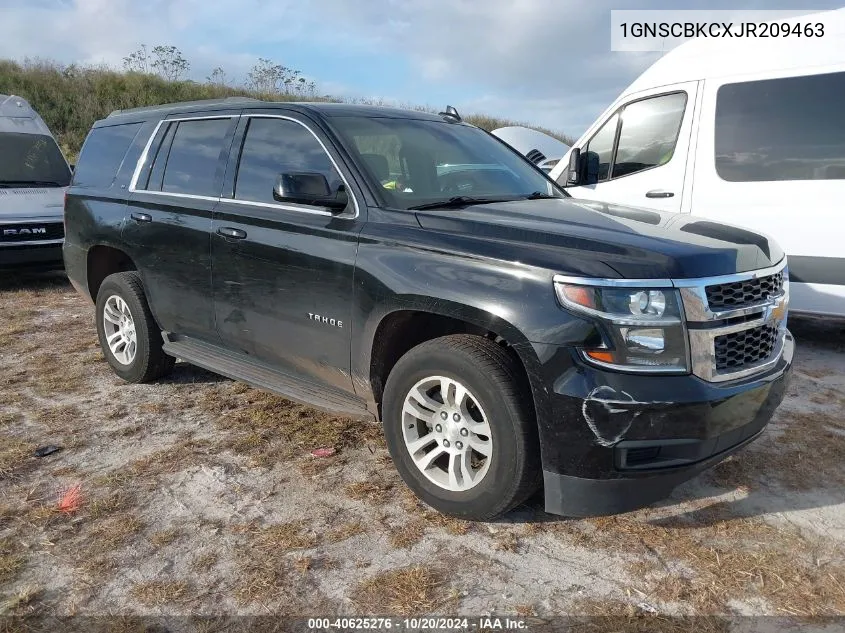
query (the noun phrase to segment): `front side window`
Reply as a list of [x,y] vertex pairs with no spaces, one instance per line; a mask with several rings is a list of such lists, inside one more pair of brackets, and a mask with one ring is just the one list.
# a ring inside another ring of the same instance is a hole
[[544,175],[513,150],[482,130],[465,124],[455,124],[444,121],[385,117],[334,117],[330,120],[349,151],[357,160],[371,184],[380,191],[389,207],[405,209],[433,205],[455,198],[478,201],[523,199],[537,193],[542,196],[565,196]]
[[612,170],[612,178],[617,178],[668,163],[674,152],[686,104],[686,93],[674,93],[637,101],[625,107],[622,113],[621,128]]
[[70,184],[71,173],[54,139],[48,135],[0,132],[0,187],[66,186]]
[[715,124],[715,165],[717,173],[724,181],[738,182],[845,179],[845,126],[843,122],[843,104],[845,100],[845,72],[785,78],[722,85],[717,92]]
[[[210,196],[216,196],[220,193],[215,186],[215,177],[225,136],[230,124],[230,118],[180,121],[176,127],[166,160],[161,188],[163,192]],[[164,145],[156,160],[156,163],[164,158]]]
[[273,195],[274,187],[280,174],[295,172],[315,172],[325,176],[331,190],[336,191],[343,182],[328,155],[317,139],[304,125],[288,119],[252,117],[249,122],[242,148],[235,186],[235,199],[267,203],[276,203]]
[[618,123],[618,114],[614,114],[596,133],[588,143],[584,152],[595,154],[591,158],[598,161],[598,182],[606,181],[609,176],[613,153],[614,144]]

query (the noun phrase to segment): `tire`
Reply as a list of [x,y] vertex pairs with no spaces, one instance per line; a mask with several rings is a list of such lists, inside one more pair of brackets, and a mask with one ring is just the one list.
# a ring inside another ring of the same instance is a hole
[[[539,488],[541,472],[538,434],[530,395],[516,363],[503,347],[485,338],[468,335],[450,335],[425,342],[411,349],[396,363],[387,380],[383,401],[382,416],[387,445],[400,476],[420,499],[441,513],[465,519],[486,520],[504,513],[528,499]],[[415,403],[421,403],[420,393],[428,395],[427,403],[419,407],[412,404],[413,413],[405,411],[406,400],[413,390],[416,395]],[[435,458],[431,466],[423,470],[416,464],[431,459],[437,450],[450,452]],[[454,381],[467,390],[462,405],[458,405],[458,390],[448,381]],[[432,434],[431,444],[412,454],[408,445],[417,446]],[[450,476],[450,471],[473,472],[473,465],[478,466],[473,476]],[[478,420],[487,420],[491,445],[486,444],[483,423]],[[490,457],[475,452],[475,446],[484,446]],[[448,392],[445,405],[441,394],[445,384]],[[453,467],[453,454],[461,467]],[[457,452],[459,443],[465,452]]]
[[[96,322],[99,341],[103,354],[115,373],[129,383],[142,383],[151,381],[170,373],[176,360],[162,351],[163,341],[160,330],[152,315],[147,302],[140,276],[137,272],[131,271],[112,274],[103,281],[98,292],[96,304]],[[107,338],[114,335],[117,328],[123,333],[117,339],[124,344],[118,346],[116,351],[111,348]],[[128,316],[129,320],[120,325],[113,322],[116,314],[121,318]],[[107,318],[107,304],[109,308],[108,313],[113,320]],[[127,343],[131,338],[134,345]]]

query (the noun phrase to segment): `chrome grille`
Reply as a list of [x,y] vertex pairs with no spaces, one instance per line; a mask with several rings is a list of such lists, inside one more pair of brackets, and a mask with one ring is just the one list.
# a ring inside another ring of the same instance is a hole
[[759,278],[707,286],[705,290],[708,304],[711,309],[729,309],[738,308],[770,299],[781,294],[783,287],[783,271],[774,274]]
[[772,355],[778,341],[779,329],[771,324],[757,327],[715,337],[714,345],[716,368],[718,372],[730,372],[737,371],[766,359]]

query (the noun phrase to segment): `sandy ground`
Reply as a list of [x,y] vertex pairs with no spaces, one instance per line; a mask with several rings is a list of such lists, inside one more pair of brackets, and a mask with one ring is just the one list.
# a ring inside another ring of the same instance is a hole
[[[97,348],[92,309],[59,274],[0,280],[0,615],[18,615],[31,624],[62,615],[407,614],[417,613],[508,614],[542,618],[559,614],[615,614],[653,625],[664,615],[723,614],[818,616],[845,615],[845,467],[845,330],[822,322],[793,322],[799,346],[793,381],[787,398],[764,437],[736,457],[679,488],[670,500],[656,507],[618,517],[571,521],[544,514],[539,497],[495,523],[470,523],[444,518],[417,502],[398,479],[376,424],[332,417],[181,363],[170,378],[151,385],[127,385],[114,376]],[[79,501],[62,511],[59,501],[78,485]],[[54,444],[63,450],[41,459],[32,454],[37,447]],[[334,457],[315,459],[309,452],[325,445],[337,449]]]

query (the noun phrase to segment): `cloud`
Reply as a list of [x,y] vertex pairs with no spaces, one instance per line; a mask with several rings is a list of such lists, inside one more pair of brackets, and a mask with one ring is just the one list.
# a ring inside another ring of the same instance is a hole
[[[610,10],[621,8],[619,0],[596,0],[590,4],[568,0],[327,0],[148,0],[142,3],[125,0],[0,0],[4,5],[0,27],[0,57],[37,57],[120,67],[123,57],[142,44],[175,44],[192,63],[192,77],[201,80],[216,66],[223,66],[230,77],[241,79],[260,55],[282,63],[294,58],[296,67],[346,95],[389,95],[398,102],[445,105],[444,100],[466,109],[535,122],[577,136],[658,54],[610,53]],[[789,8],[789,0],[749,0],[746,8]],[[734,9],[733,0],[709,0],[708,9]],[[653,7],[659,0],[637,2],[638,10]],[[690,7],[690,0],[675,1],[673,9]],[[819,0],[816,7],[834,6],[835,0]]]

